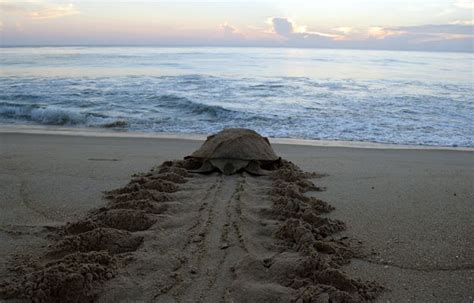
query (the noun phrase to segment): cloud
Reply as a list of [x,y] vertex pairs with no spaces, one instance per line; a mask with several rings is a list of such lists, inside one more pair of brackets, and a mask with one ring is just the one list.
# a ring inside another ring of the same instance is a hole
[[225,35],[232,35],[239,34],[239,33],[238,29],[230,25],[226,22],[220,26]]
[[285,18],[282,18],[276,17],[271,19],[272,28],[275,33],[279,35],[287,37],[288,36],[292,35],[294,32],[293,23],[289,20]]
[[460,21],[449,24],[392,27],[382,26],[373,26],[366,28],[355,28],[348,26],[341,26],[323,31],[310,31],[304,26],[297,25],[295,22],[287,18],[276,17],[269,20],[271,27],[271,32],[281,38],[279,43],[284,46],[299,47],[348,48],[377,49],[412,50],[437,50],[460,51],[474,51],[473,44],[474,37],[473,28],[473,22],[469,21]]
[[24,9],[23,9],[19,6],[11,3],[7,1],[0,1],[0,9],[2,12],[3,13],[20,13],[24,12]]
[[18,4],[13,3],[8,0],[0,0],[0,10],[5,13],[20,16],[27,18],[34,19],[45,19],[58,18],[71,15],[79,14],[80,12],[72,3],[60,5],[61,4],[53,4],[37,1],[28,1]]
[[460,25],[474,25],[474,19],[470,20],[457,20],[449,22],[449,24]]
[[406,32],[398,29],[388,28],[383,27],[379,26],[368,27],[368,36],[369,40],[371,38],[379,40],[385,39],[392,36],[397,36],[406,34]]
[[340,32],[346,35],[350,34],[354,32],[354,28],[352,27],[346,26],[343,26],[339,27],[333,28],[334,31]]
[[272,27],[271,32],[272,32],[292,43],[298,44],[311,45],[311,43],[319,42],[321,47],[325,42],[335,39],[340,39],[343,37],[337,33],[332,33],[313,31],[309,31],[306,26],[302,26],[298,25],[293,21],[287,18],[275,17],[270,19],[270,24]]
[[226,21],[226,23],[220,25],[220,28],[223,34],[223,38],[229,41],[235,41],[233,42],[241,41],[246,38],[245,37],[244,34],[242,34],[236,27],[229,25]]
[[472,26],[472,22],[467,23],[463,22],[456,22],[448,24],[430,25],[395,27],[384,27],[378,26],[370,27],[368,31],[368,40],[389,40],[396,41],[394,40],[402,41],[406,44],[420,43],[430,41],[437,41],[474,38],[474,27]]
[[458,24],[439,24],[437,25],[425,25],[397,27],[372,27],[369,31],[369,38],[364,41],[365,45],[378,49],[415,50],[459,51],[474,51],[474,34],[472,25]]
[[459,0],[455,1],[454,5],[459,8],[468,9],[474,9],[474,1],[472,0]]
[[52,7],[48,7],[35,11],[30,12],[25,15],[27,16],[34,19],[43,19],[58,18],[71,15],[79,14],[81,12],[71,3],[64,5],[60,5]]
[[474,37],[473,35],[455,34],[450,34],[440,33],[438,34],[433,34],[417,41],[417,43],[434,42],[440,42],[452,40],[462,40],[473,39]]
[[408,34],[417,35],[443,34],[455,34],[474,35],[474,28],[472,25],[458,24],[440,24],[436,25],[426,25],[414,26],[398,27],[393,29],[405,32]]

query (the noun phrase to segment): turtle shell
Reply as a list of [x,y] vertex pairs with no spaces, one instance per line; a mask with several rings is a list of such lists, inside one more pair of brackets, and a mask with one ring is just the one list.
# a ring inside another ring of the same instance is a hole
[[253,130],[240,128],[228,128],[214,135],[209,136],[202,146],[192,154],[185,158],[210,159],[229,159],[242,160],[273,161],[280,159],[273,150],[268,139],[268,138],[262,136]]

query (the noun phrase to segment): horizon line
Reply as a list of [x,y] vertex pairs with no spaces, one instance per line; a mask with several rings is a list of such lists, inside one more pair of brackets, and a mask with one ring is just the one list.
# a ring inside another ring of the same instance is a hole
[[424,52],[447,53],[467,53],[469,54],[474,53],[474,48],[470,50],[449,50],[435,49],[431,50],[409,49],[374,48],[354,47],[315,47],[291,46],[245,45],[200,45],[186,44],[182,45],[156,44],[20,44],[2,45],[0,42],[0,48],[21,48],[36,47],[40,48],[53,47],[127,47],[145,47],[168,48],[262,48],[273,49],[271,48],[280,49],[312,49],[335,50],[346,50],[369,51],[378,51],[401,52]]

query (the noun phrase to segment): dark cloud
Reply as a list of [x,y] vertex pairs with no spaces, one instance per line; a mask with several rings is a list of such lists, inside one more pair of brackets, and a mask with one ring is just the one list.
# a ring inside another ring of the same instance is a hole
[[413,26],[401,27],[391,28],[395,30],[406,32],[410,34],[455,34],[474,35],[474,26],[465,24],[442,24],[438,25],[427,25]]
[[273,18],[272,21],[271,19],[274,32],[282,36],[289,36],[293,34],[294,34],[294,30],[292,22],[285,18]]
[[398,34],[388,36],[381,39],[370,39],[364,42],[369,46],[379,49],[410,50],[446,51],[466,51],[470,52],[474,51],[474,25],[456,24],[442,24],[440,25],[427,25],[400,27],[389,27],[381,29],[387,32],[393,32]]
[[284,43],[289,46],[294,47],[332,47],[334,37],[338,37],[336,35],[321,33],[311,32],[304,30],[297,30],[297,27],[290,19],[276,17],[271,19],[271,23],[273,32],[282,37],[286,40]]

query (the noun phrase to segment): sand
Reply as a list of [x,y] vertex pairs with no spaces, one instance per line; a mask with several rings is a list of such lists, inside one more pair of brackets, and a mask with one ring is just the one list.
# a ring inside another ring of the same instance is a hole
[[[0,249],[0,277],[13,278],[35,268],[35,261],[25,262],[24,256],[55,258],[53,263],[41,263],[43,272],[58,272],[58,262],[81,273],[84,278],[70,277],[70,290],[79,283],[98,301],[121,300],[151,300],[165,302],[196,300],[207,301],[286,301],[296,298],[316,297],[322,293],[332,293],[320,285],[327,285],[369,299],[373,289],[382,284],[386,288],[376,299],[382,301],[472,301],[473,270],[472,215],[473,152],[454,151],[359,149],[285,145],[275,145],[275,151],[306,170],[329,174],[322,178],[312,179],[316,186],[286,170],[277,177],[227,176],[213,175],[188,177],[185,173],[167,168],[150,173],[134,175],[132,185],[127,186],[131,174],[146,171],[164,161],[187,155],[201,144],[197,141],[168,139],[113,138],[15,134],[0,134],[0,163],[1,193],[0,239],[4,244]],[[101,247],[110,255],[90,256],[87,247],[101,237],[128,244],[117,247],[105,241],[91,245]],[[113,199],[102,199],[102,191],[121,187],[125,190],[112,193]],[[313,249],[323,256],[332,256],[328,262],[309,258]],[[74,257],[73,267],[66,254],[73,250],[85,251]],[[12,264],[24,265],[11,271]],[[327,191],[314,191],[325,186]]]

